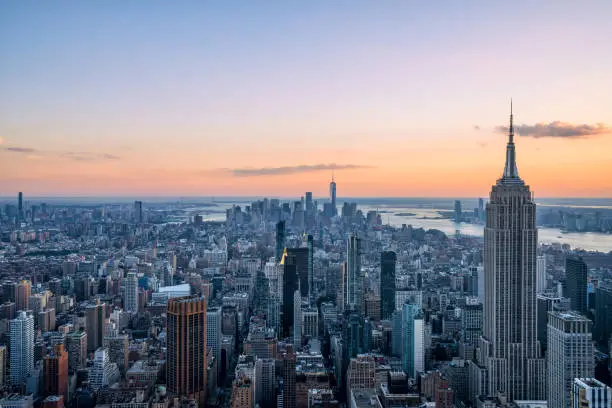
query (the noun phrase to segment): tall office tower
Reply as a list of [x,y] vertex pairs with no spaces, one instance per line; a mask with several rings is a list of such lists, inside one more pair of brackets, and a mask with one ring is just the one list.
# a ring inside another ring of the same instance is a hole
[[346,282],[347,270],[347,263],[345,262],[340,265],[338,282],[337,289],[336,303],[337,307],[339,313],[344,313],[345,309],[346,301],[346,286],[347,280]]
[[275,383],[275,359],[267,358],[262,359],[260,358],[255,361],[255,380],[256,384],[255,393],[255,404],[259,404],[260,408],[271,408],[275,407],[276,400]]
[[347,284],[346,303],[348,309],[361,312],[363,304],[363,276],[361,272],[361,249],[360,247],[361,241],[356,234],[351,234],[347,243]]
[[64,349],[64,344],[55,345],[53,352],[49,355],[45,357],[43,361],[45,395],[62,395],[66,401],[68,397],[68,354]]
[[476,346],[481,335],[482,335],[483,323],[483,306],[478,298],[466,298],[466,304],[463,308],[461,318],[462,316],[462,329],[463,333],[462,338],[463,342]]
[[120,380],[120,374],[117,365],[110,360],[108,349],[102,348],[98,348],[94,354],[94,362],[92,370],[91,369],[90,380],[91,386],[96,390],[113,384]]
[[0,345],[0,389],[3,388],[6,383],[6,373],[7,361],[8,355],[6,346],[2,345],[1,347]]
[[364,321],[363,316],[357,313],[353,313],[346,311],[345,316],[346,321],[343,325],[343,335],[344,345],[342,349],[344,354],[343,359],[347,365],[349,360],[364,352]]
[[10,321],[10,342],[11,346],[10,353],[10,376],[11,384],[18,386],[24,384],[28,376],[32,373],[34,366],[34,318],[24,311],[20,311],[18,317]]
[[[536,293],[540,293],[544,292],[547,288],[547,262],[546,255],[538,255],[536,265]],[[586,297],[586,292],[585,295]]]
[[334,176],[332,174],[332,179],[330,183],[330,200],[332,207],[332,215],[335,216],[337,215],[337,207],[336,198],[337,188],[336,183],[334,179]]
[[587,278],[588,268],[582,257],[574,256],[568,256],[566,259],[566,274],[567,296],[571,301],[571,309],[585,315],[587,314]]
[[396,259],[396,253],[392,251],[386,251],[381,253],[380,291],[381,311],[381,315],[382,319],[390,319],[395,309],[395,294],[396,290],[395,285]]
[[417,305],[405,303],[402,309],[402,369],[412,378],[417,378],[417,374],[424,371],[424,326],[423,315]]
[[296,408],[296,355],[293,350],[292,346],[288,345],[286,350],[282,355],[283,392],[283,408]]
[[88,346],[88,351],[93,352],[103,345],[103,341],[105,336],[106,327],[105,323],[106,317],[106,305],[97,299],[95,304],[91,304],[86,307],[86,326]]
[[455,200],[454,205],[454,213],[455,222],[461,222],[462,220],[462,208],[461,201],[459,200]]
[[508,142],[506,153],[506,161],[503,175],[492,188],[489,202],[486,207],[486,223],[484,235],[485,295],[484,335],[481,339],[481,350],[488,350],[488,355],[484,364],[488,366],[489,380],[489,393],[494,396],[504,391],[509,400],[539,400],[545,398],[545,360],[541,358],[536,336],[536,264],[537,232],[535,222],[536,206],[529,188],[519,176],[516,165],[512,108],[511,110]]
[[600,345],[605,346],[612,335],[612,287],[605,287],[600,284],[597,288],[595,294],[595,320],[594,335],[595,339]]
[[572,385],[571,408],[610,408],[612,405],[612,388],[593,378],[575,378]]
[[568,312],[549,312],[548,335],[547,367],[548,375],[548,406],[559,408],[570,408],[573,378],[588,378],[594,376],[594,349],[592,341],[591,327],[592,323],[589,319],[573,311]]
[[308,299],[309,289],[309,249],[306,247],[301,247],[299,248],[286,248],[283,256],[289,256],[294,257],[295,261],[297,277],[299,281],[299,286],[302,299]]
[[142,201],[135,201],[134,204],[134,219],[136,223],[142,223],[143,221],[143,212],[142,205],[143,205]]
[[281,265],[283,265],[283,290],[281,314],[281,338],[287,338],[293,336],[294,311],[294,292],[299,289],[299,279],[297,273],[297,266],[295,256],[288,254],[286,251],[281,260]]
[[68,365],[70,372],[75,372],[78,370],[86,367],[87,359],[87,333],[84,331],[75,331],[67,333],[66,337],[66,348],[69,356]]
[[202,405],[206,403],[207,369],[207,335],[206,298],[197,296],[169,299],[167,307],[167,389],[175,395],[186,396],[192,396]]
[[276,225],[276,262],[280,262],[284,252],[286,235],[285,237],[285,221],[279,221]]
[[309,234],[307,237],[308,262],[308,294],[309,304],[312,305],[315,303],[317,294],[314,287],[314,245],[313,236]]
[[561,302],[562,298],[555,296],[550,296],[546,294],[538,294],[536,300],[537,313],[536,317],[537,325],[537,339],[539,342],[543,353],[546,351],[547,347],[548,313],[554,311],[561,311],[562,306]]
[[24,218],[23,197],[23,194],[24,193],[20,192],[18,194],[18,217],[19,221],[22,221]]
[[485,220],[484,201],[483,198],[479,198],[478,201],[478,211],[480,220],[483,221]]
[[302,319],[301,310],[302,298],[299,289],[294,292],[293,297],[294,312],[293,315],[293,332],[292,334],[294,347],[298,348],[301,344],[302,328]]
[[125,311],[129,313],[134,313],[134,314],[138,312],[138,279],[137,274],[133,272],[129,272],[124,280],[125,284],[124,303],[125,301]]
[[27,280],[22,280],[15,284],[15,306],[17,311],[25,310],[23,311],[29,310],[29,302],[31,295],[31,281]]
[[222,315],[220,307],[209,307],[206,313],[207,321],[206,329],[207,331],[207,348],[212,349],[213,351],[213,355],[218,362],[220,358],[220,350],[222,331]]

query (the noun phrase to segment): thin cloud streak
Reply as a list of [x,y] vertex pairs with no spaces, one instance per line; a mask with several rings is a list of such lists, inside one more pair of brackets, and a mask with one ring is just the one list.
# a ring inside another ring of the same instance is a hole
[[[42,151],[34,148],[13,146],[2,147],[2,150],[13,153],[26,154],[28,158],[36,157],[38,159],[45,157],[43,156],[62,158],[77,161],[86,162],[108,160],[119,160],[121,157],[111,154],[105,153],[83,152],[73,152],[69,151],[63,152],[56,152]],[[34,157],[33,154],[37,154]]]
[[[554,121],[549,123],[538,123],[534,125],[528,125],[524,124],[515,126],[515,131],[521,136],[528,136],[536,138],[552,137],[555,138],[583,138],[605,134],[612,133],[612,128],[602,123],[598,123],[594,125],[584,124],[574,124],[558,121]],[[508,126],[498,126],[496,129],[497,132],[504,133],[508,132]]]
[[314,165],[307,165],[287,166],[263,168],[243,168],[229,169],[228,171],[235,177],[251,177],[268,176],[289,175],[293,174],[335,170],[350,170],[371,168],[371,166],[350,164],[316,164]]

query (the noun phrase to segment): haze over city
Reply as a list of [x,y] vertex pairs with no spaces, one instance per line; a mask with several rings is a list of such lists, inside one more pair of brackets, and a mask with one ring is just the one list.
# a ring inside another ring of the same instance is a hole
[[14,196],[19,190],[30,196],[138,196],[292,196],[310,188],[316,196],[326,196],[332,172],[342,187],[338,194],[348,197],[466,197],[485,196],[495,178],[500,177],[511,96],[514,101],[519,170],[539,197],[609,197],[612,190],[612,103],[611,2],[603,1],[493,2],[369,2],[365,1],[253,2],[74,2],[3,2],[0,14],[0,196]]

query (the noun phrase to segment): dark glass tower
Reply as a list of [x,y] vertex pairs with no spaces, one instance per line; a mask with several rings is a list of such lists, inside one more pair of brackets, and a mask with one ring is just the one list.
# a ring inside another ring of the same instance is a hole
[[380,286],[381,314],[381,319],[390,319],[395,309],[395,286],[396,258],[396,253],[392,251],[386,251],[381,253],[381,263]]
[[509,400],[536,400],[545,399],[545,360],[541,358],[540,351],[536,336],[536,264],[537,232],[535,222],[536,206],[529,188],[519,176],[516,164],[512,108],[511,111],[505,168],[502,176],[492,188],[489,202],[486,207],[486,225],[484,234],[485,300],[484,334],[481,340],[481,350],[485,351],[483,364],[488,367],[488,395],[495,395],[499,392],[504,392]]
[[310,260],[309,251],[309,247],[303,247],[299,248],[286,248],[285,252],[290,256],[292,256],[295,260],[296,270],[297,276],[299,280],[300,296],[304,299],[308,299],[309,293]]
[[308,235],[307,238],[308,260],[308,286],[309,302],[311,305],[314,304],[316,294],[314,288],[314,243],[312,235]]
[[277,262],[280,262],[285,246],[285,221],[279,221],[276,225],[276,258]]
[[566,277],[567,295],[571,301],[571,309],[580,313],[585,316],[587,312],[587,273],[588,269],[586,264],[582,258],[577,256],[568,256],[566,259]]
[[294,312],[294,293],[299,287],[299,281],[297,273],[297,266],[295,256],[285,252],[281,260],[281,264],[283,265],[283,299],[281,311],[281,334],[283,338],[291,337],[293,334]]

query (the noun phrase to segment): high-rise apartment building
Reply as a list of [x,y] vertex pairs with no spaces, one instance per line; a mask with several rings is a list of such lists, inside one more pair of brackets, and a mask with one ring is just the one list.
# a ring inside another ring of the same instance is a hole
[[612,388],[593,378],[575,378],[572,385],[571,408],[610,408],[612,405]]
[[488,351],[483,364],[488,367],[489,385],[489,394],[495,396],[500,392],[504,392],[509,400],[539,400],[545,398],[545,361],[541,356],[536,337],[536,268],[537,230],[535,223],[536,207],[531,191],[518,174],[516,163],[512,108],[511,111],[505,168],[502,176],[492,188],[489,202],[486,207],[486,224],[484,234],[485,299],[484,335],[481,339],[480,349]]
[[594,373],[594,352],[591,329],[592,324],[590,320],[574,311],[568,312],[549,312],[547,362],[548,388],[548,403],[550,407],[566,408],[570,407],[570,396],[574,378],[592,377]]
[[205,297],[190,296],[170,299],[167,306],[167,382],[168,390],[175,395],[194,397],[202,406],[206,400],[207,372],[207,332],[206,301]]
[[347,281],[346,288],[346,307],[347,309],[361,312],[363,305],[363,276],[361,270],[361,241],[356,234],[351,234],[347,243],[347,273],[346,277]]
[[395,293],[396,289],[395,284],[396,264],[397,258],[396,253],[392,251],[386,251],[381,253],[380,291],[381,313],[382,319],[390,319],[395,309]]
[[60,344],[55,346],[52,353],[44,358],[43,362],[44,376],[44,386],[46,395],[62,395],[66,401],[68,397],[68,352],[64,349],[64,345]]
[[117,365],[110,360],[109,351],[105,348],[98,348],[94,354],[94,361],[90,376],[90,382],[93,389],[96,390],[113,384],[120,380],[120,374]]
[[137,313],[139,304],[138,303],[138,279],[137,274],[133,272],[129,272],[126,277],[124,281],[125,285],[124,299],[125,305],[125,311],[131,313]]
[[136,223],[142,223],[143,221],[143,210],[142,205],[143,205],[142,201],[135,201],[134,204],[134,219]]
[[25,218],[24,215],[23,197],[23,193],[19,191],[18,196],[18,217],[19,221],[21,221]]
[[16,386],[23,385],[27,377],[32,373],[34,366],[34,320],[33,316],[29,315],[24,311],[20,311],[17,317],[10,321],[10,342],[11,346],[10,353],[10,376],[11,384]]
[[332,179],[330,183],[330,200],[332,207],[332,214],[330,215],[334,216],[337,215],[337,204],[336,200],[337,188],[336,183],[333,176],[332,175]]
[[566,256],[566,296],[570,298],[571,304],[571,309],[576,311],[583,315],[587,315],[587,280],[588,268],[582,257],[574,256]]

